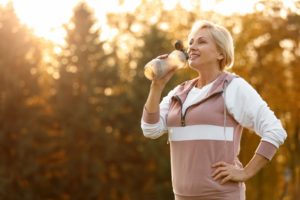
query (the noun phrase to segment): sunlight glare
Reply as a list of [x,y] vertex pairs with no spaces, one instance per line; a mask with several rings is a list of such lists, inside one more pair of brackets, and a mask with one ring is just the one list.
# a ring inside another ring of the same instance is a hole
[[[126,0],[122,1],[118,0],[111,0],[107,1],[101,0],[68,0],[64,1],[60,0],[49,0],[45,1],[37,0],[0,0],[0,5],[12,2],[16,12],[22,23],[26,24],[28,27],[32,28],[36,35],[52,41],[57,44],[63,44],[64,42],[65,32],[62,25],[68,23],[73,13],[74,6],[76,6],[81,1],[86,2],[93,9],[96,20],[98,21],[96,25],[102,28],[101,39],[103,40],[107,39],[116,33],[108,29],[106,18],[106,14],[110,12],[114,13],[123,12],[133,12],[142,1],[143,0]],[[254,4],[260,0],[213,0],[209,1],[179,0],[162,0],[164,4],[165,9],[172,10],[178,3],[185,9],[190,10],[197,5],[199,5],[203,11],[207,11],[211,10],[226,15],[231,15],[236,13],[243,14],[249,13],[253,11]],[[284,3],[293,10],[297,10],[292,0],[285,0]],[[149,19],[154,21],[157,19]]]
[[245,0],[241,1],[237,0],[229,0],[217,1],[215,0],[215,2],[211,1],[211,3],[208,3],[208,1],[201,1],[203,2],[201,5],[203,10],[212,10],[216,12],[220,13],[224,15],[240,14],[244,14],[253,12],[254,8],[254,4],[258,2],[260,0]]
[[[24,23],[30,28],[32,28],[36,35],[50,40],[59,43],[63,42],[64,32],[61,28],[62,24],[67,22],[69,18],[70,18],[72,14],[72,10],[69,1],[52,0],[52,1],[27,0],[26,1],[22,0],[10,0],[13,3],[14,8],[16,12],[22,23]],[[1,4],[6,4],[9,0],[2,0],[1,0]]]

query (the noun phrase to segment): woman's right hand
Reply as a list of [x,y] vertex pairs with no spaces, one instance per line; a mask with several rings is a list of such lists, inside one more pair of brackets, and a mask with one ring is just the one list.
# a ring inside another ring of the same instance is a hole
[[[151,86],[148,97],[145,104],[145,109],[150,113],[154,113],[159,111],[159,105],[162,92],[166,84],[171,78],[174,74],[176,70],[175,68],[174,68],[162,77],[158,79],[153,79],[151,85]],[[166,54],[159,56],[156,58],[161,59],[165,59],[169,56]]]
[[[155,88],[163,90],[163,89],[168,82],[175,73],[176,69],[177,68],[174,68],[171,70],[166,74],[162,77],[158,79],[153,79],[152,82],[151,86],[152,88],[155,87]],[[159,59],[166,59],[168,56],[168,54],[164,54],[157,57]]]

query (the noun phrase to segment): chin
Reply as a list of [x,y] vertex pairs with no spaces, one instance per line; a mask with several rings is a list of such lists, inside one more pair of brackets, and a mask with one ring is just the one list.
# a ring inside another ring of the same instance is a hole
[[189,61],[188,63],[190,68],[194,69],[198,69],[199,68],[199,64],[196,63],[192,61]]

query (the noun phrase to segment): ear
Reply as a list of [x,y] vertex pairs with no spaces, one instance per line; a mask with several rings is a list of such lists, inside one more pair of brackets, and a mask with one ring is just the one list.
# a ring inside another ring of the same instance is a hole
[[222,53],[218,53],[217,58],[217,60],[221,60],[225,58],[224,57]]

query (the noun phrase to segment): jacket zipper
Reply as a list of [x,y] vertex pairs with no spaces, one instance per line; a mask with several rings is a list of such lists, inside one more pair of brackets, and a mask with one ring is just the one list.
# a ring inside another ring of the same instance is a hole
[[181,98],[180,100],[179,96],[176,95],[175,98],[179,101],[180,105],[180,108],[181,112],[180,110],[181,116],[181,126],[185,126],[185,117],[182,112],[182,108],[183,104]]
[[182,112],[182,108],[183,104],[181,98],[180,100],[179,96],[175,95],[174,97],[179,101],[181,109],[181,125],[182,127],[186,126],[185,119],[188,109],[189,109],[194,106],[198,105],[203,102],[212,97],[218,94],[223,92],[223,90],[212,94],[204,99],[203,99],[200,101],[187,107],[184,113]]

